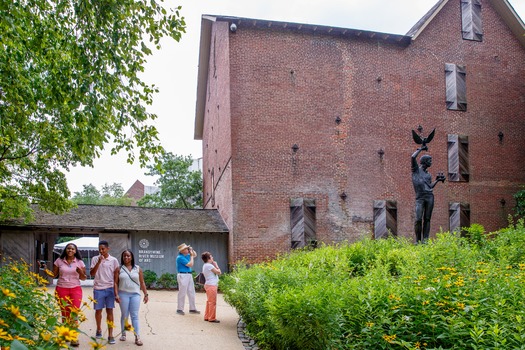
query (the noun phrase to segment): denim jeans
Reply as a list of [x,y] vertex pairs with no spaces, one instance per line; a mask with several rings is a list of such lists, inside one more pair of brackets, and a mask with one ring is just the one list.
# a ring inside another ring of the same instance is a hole
[[141,299],[141,295],[138,293],[132,293],[121,291],[119,291],[119,295],[121,312],[121,326],[122,332],[125,332],[125,321],[130,315],[131,319],[131,325],[133,326],[135,335],[139,337],[139,310]]

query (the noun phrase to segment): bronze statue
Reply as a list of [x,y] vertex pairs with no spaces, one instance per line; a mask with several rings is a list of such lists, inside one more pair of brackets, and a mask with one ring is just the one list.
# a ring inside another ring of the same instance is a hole
[[416,236],[417,243],[424,242],[429,239],[430,225],[434,202],[433,189],[438,182],[445,182],[445,177],[443,173],[439,172],[434,182],[432,182],[432,176],[427,170],[432,164],[432,157],[429,155],[423,155],[420,159],[420,164],[418,167],[417,156],[423,151],[429,150],[427,144],[434,138],[435,128],[426,138],[422,137],[412,130],[412,135],[416,143],[422,145],[412,155],[411,159],[412,163],[412,180],[416,196],[415,221],[414,227]]

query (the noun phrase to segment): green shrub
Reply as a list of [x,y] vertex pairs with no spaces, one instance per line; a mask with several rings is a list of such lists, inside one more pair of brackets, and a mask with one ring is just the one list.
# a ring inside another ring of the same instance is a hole
[[163,288],[168,289],[174,288],[177,284],[177,282],[176,275],[171,273],[163,273],[158,279],[156,283],[159,287]]
[[151,288],[157,281],[157,274],[153,271],[149,270],[145,270],[143,273],[144,281],[146,285],[147,288]]
[[257,342],[261,349],[424,349],[525,349],[525,249],[525,230],[522,223],[488,236],[481,225],[472,225],[464,238],[458,233],[441,233],[424,245],[414,245],[404,239],[363,240],[356,243],[321,247],[317,250],[293,252],[271,262],[250,266],[239,266],[230,274],[221,278],[221,287],[226,301],[234,307],[246,323],[247,331]]
[[60,325],[60,309],[53,295],[48,292],[46,287],[47,281],[40,276],[32,272],[27,264],[21,261],[13,261],[0,267],[0,348],[23,349],[62,349],[66,342],[78,337],[78,328],[73,325]]

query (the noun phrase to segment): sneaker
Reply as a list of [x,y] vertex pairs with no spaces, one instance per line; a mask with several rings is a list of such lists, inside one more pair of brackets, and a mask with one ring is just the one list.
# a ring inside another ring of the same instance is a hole
[[102,337],[102,331],[96,331],[96,339],[101,339]]
[[177,310],[176,313],[180,315],[185,315],[184,311],[182,310]]
[[190,313],[195,314],[200,314],[200,311],[196,310],[189,310]]
[[111,344],[115,344],[116,342],[114,337],[108,337],[108,343]]
[[213,323],[220,323],[220,321],[216,319],[215,320],[211,320],[208,322]]

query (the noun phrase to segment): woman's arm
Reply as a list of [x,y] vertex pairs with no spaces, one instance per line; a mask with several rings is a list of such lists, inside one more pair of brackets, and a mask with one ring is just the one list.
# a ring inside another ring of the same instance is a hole
[[115,269],[114,274],[114,291],[115,299],[119,304],[120,302],[119,295],[118,295],[119,277],[119,269]]
[[218,264],[214,261],[213,260],[212,265],[215,267],[210,270],[217,275],[220,275],[222,273],[219,267],[218,268]]
[[144,279],[142,269],[139,268],[139,275],[140,287],[144,294],[144,300],[143,298],[144,303],[147,303],[149,299],[148,296],[148,294]]

